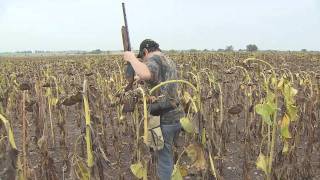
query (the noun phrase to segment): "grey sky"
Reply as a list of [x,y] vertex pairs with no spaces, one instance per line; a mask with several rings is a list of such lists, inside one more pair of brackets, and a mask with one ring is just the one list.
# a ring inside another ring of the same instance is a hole
[[[227,0],[223,1],[219,0],[127,0],[126,5],[131,39],[134,49],[138,49],[139,43],[145,38],[151,38],[159,42],[161,49],[214,49],[223,48],[228,45],[233,45],[236,49],[243,48],[250,43],[255,43],[261,49],[299,50],[305,48],[311,50],[320,50],[320,0]],[[103,50],[117,50],[122,49],[120,28],[123,23],[121,1],[117,0],[0,0],[0,52],[22,50],[90,50],[99,48]]]

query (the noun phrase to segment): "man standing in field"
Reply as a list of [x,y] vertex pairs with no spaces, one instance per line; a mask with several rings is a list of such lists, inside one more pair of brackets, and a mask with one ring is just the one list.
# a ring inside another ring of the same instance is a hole
[[[177,84],[175,83],[163,85],[157,93],[158,98],[157,103],[150,104],[149,108],[151,115],[160,115],[160,125],[164,140],[164,148],[158,151],[158,175],[161,180],[170,180],[174,165],[173,158],[173,144],[181,129],[180,119],[183,115],[183,111],[179,104],[177,88]],[[132,66],[137,76],[146,82],[148,86],[153,87],[162,82],[169,80],[177,79],[177,72],[175,63],[161,52],[158,43],[150,39],[145,39],[140,45],[139,54],[136,58],[133,52],[127,51],[124,54],[124,60],[129,62]],[[143,59],[144,63],[140,62],[138,58]]]

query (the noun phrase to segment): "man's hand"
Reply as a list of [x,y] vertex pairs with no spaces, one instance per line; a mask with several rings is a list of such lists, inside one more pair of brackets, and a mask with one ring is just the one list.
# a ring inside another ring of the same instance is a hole
[[131,60],[138,59],[136,58],[134,53],[130,51],[125,51],[124,54],[124,60],[128,62],[133,61]]
[[157,97],[153,96],[149,96],[147,99],[148,104],[149,103],[153,103],[157,101]]
[[139,76],[135,76],[134,78],[134,82],[137,84],[143,85],[144,83],[144,82]]
[[135,75],[134,78],[135,81],[140,81],[141,79],[139,76]]

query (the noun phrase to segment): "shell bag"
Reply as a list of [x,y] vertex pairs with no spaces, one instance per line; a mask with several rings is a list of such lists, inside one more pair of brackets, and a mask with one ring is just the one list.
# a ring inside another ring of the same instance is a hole
[[154,116],[150,115],[149,117],[150,117],[148,125],[148,143],[147,145],[151,148],[156,151],[163,149],[164,145],[164,141],[163,136],[160,125],[160,116]]

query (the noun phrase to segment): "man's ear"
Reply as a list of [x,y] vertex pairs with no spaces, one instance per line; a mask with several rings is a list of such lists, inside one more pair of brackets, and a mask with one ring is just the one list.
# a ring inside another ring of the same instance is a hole
[[149,53],[147,49],[145,47],[143,50],[143,56],[145,56]]

